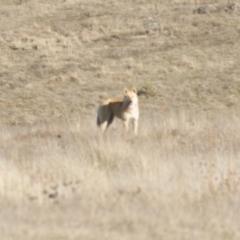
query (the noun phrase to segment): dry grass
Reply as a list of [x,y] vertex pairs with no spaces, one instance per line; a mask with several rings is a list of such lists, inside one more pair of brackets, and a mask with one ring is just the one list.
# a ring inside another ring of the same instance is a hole
[[[102,238],[107,239],[157,239],[161,238],[170,239],[204,239],[238,239],[240,235],[238,224],[239,220],[239,197],[240,189],[239,154],[240,138],[238,133],[240,129],[239,116],[232,112],[225,116],[221,114],[214,115],[203,113],[189,112],[173,113],[165,114],[152,114],[147,117],[143,117],[141,123],[141,132],[139,138],[134,139],[130,136],[126,140],[120,136],[121,128],[109,129],[108,135],[103,139],[94,129],[95,124],[82,121],[80,128],[76,122],[63,126],[47,123],[40,123],[31,127],[4,130],[1,135],[1,178],[0,189],[2,210],[0,230],[5,239],[86,239]],[[122,123],[116,122],[116,127]]]
[[[198,7],[207,2],[215,5],[216,10],[207,14],[194,14],[195,1],[179,0],[161,2],[142,0],[126,1],[108,0],[104,1],[94,0],[39,1],[35,0],[0,0],[0,62],[1,91],[0,100],[0,197],[0,225],[1,239],[185,239],[240,239],[239,226],[239,148],[240,144],[239,129],[240,56],[239,33],[240,11],[225,10],[228,1],[197,1]],[[120,95],[123,87],[136,85],[139,91],[141,116],[139,137],[135,139],[130,136],[126,139],[121,136],[120,122],[115,122],[105,138],[99,136],[96,126],[96,108],[101,99],[110,95]]]

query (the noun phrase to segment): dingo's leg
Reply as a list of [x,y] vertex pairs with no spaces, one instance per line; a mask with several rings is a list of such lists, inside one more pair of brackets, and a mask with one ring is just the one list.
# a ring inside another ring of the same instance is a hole
[[104,133],[107,127],[107,121],[106,121],[100,124],[100,126],[101,132]]
[[125,133],[129,132],[128,131],[129,120],[124,120],[124,125]]
[[135,136],[139,135],[138,134],[138,120],[136,119],[133,120],[134,132]]

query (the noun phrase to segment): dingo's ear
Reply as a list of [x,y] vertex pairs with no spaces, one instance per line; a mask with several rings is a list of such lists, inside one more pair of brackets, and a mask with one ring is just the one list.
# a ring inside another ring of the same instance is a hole
[[137,91],[136,87],[133,87],[132,91],[135,93],[137,93]]
[[127,94],[128,93],[128,89],[126,88],[124,88],[124,94]]

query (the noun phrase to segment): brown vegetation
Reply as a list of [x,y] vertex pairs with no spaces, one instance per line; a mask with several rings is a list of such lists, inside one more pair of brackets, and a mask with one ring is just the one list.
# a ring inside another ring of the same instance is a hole
[[[0,150],[0,225],[1,239],[164,239],[239,239],[240,153],[239,121],[240,63],[239,27],[240,17],[238,8],[231,10],[226,1],[196,1],[178,0],[160,2],[144,0],[118,1],[80,0],[51,1],[41,0],[0,0],[1,23],[0,28],[0,75],[1,79],[0,112],[1,139]],[[135,85],[139,91],[140,111],[139,138],[123,138],[121,122],[116,121],[103,139],[99,134],[96,124],[97,105],[108,95],[121,97],[122,88]],[[197,15],[195,10],[204,4],[212,4],[216,10]]]

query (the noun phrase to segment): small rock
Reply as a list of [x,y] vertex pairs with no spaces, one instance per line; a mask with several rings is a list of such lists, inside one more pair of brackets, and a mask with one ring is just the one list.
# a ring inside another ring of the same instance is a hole
[[204,14],[208,14],[208,13],[216,11],[217,9],[216,7],[210,4],[206,4],[208,5],[204,5],[199,7],[195,10],[194,11],[193,13]]
[[233,3],[229,5],[228,8],[233,11],[239,10],[240,8],[240,3]]

